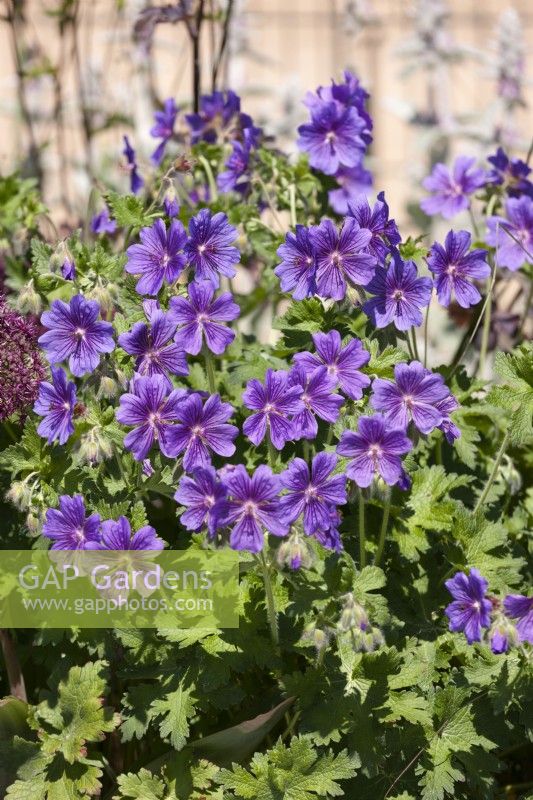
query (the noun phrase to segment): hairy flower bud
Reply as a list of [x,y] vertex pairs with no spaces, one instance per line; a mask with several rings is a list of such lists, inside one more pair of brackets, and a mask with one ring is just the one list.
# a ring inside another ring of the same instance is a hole
[[304,630],[301,639],[305,642],[309,642],[313,644],[319,656],[326,650],[329,644],[331,636],[329,629],[325,628],[319,628],[314,622],[308,624]]
[[81,437],[79,447],[79,453],[81,458],[88,463],[93,464],[100,463],[112,457],[113,455],[113,447],[112,443],[102,432],[102,427],[96,426]]
[[292,570],[296,570],[302,567],[307,570],[313,564],[313,554],[309,545],[305,540],[301,533],[295,530],[291,534],[288,539],[282,542],[278,549],[276,556],[277,563],[280,567],[287,566]]
[[40,314],[42,307],[41,297],[34,288],[34,282],[32,278],[19,292],[16,302],[16,308],[21,312],[36,315]]

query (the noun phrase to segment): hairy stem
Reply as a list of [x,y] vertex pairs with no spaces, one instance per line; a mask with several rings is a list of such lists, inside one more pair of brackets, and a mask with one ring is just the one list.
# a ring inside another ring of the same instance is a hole
[[389,489],[387,496],[383,512],[382,522],[378,544],[374,562],[377,567],[381,560],[383,554],[388,526],[391,502],[391,492]]
[[365,521],[365,501],[362,488],[359,492],[359,502],[358,506],[359,518],[359,539],[360,561],[360,568],[363,569],[366,565],[366,544]]
[[486,484],[480,497],[478,500],[474,509],[474,514],[478,511],[484,503],[488,495],[496,476],[510,439],[511,433],[510,427],[508,428],[503,439],[499,449],[491,472]]
[[269,569],[263,549],[259,555],[259,559],[261,566],[266,599],[267,615],[273,644],[277,648],[279,645],[279,634],[277,620],[277,616]]
[[207,345],[204,345],[203,352],[204,359],[206,370],[207,379],[209,391],[211,395],[216,394],[216,378],[212,354]]
[[491,300],[492,286],[492,277],[487,278],[486,290],[488,299],[484,311],[482,336],[479,360],[478,371],[482,378],[484,373],[489,341],[491,320],[491,314],[492,304]]

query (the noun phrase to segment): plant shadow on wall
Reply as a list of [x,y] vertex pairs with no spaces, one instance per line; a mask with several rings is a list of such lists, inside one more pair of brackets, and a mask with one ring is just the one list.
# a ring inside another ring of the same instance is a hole
[[[529,165],[500,151],[481,165],[460,157],[451,168],[439,163],[425,182],[424,212],[453,219],[463,208],[472,210],[473,230],[452,228],[442,243],[402,237],[382,192],[372,204],[344,175],[361,167],[373,133],[366,93],[353,73],[307,97],[309,120],[299,128],[300,157],[292,160],[269,143],[231,90],[206,96],[186,115],[169,98],[151,130],[156,144],[151,172],[137,165],[134,141],[125,141],[131,193],[103,189],[89,224],[60,241],[47,241],[39,231],[45,210],[33,183],[10,176],[0,183],[5,277],[0,322],[3,546],[7,549],[100,550],[233,549],[240,554],[240,628],[3,631],[5,697],[0,706],[0,781],[6,798],[287,798],[346,797],[436,800],[527,797],[533,786],[530,764],[533,616],[528,538],[533,512],[531,474],[533,375],[530,319],[533,204]],[[521,282],[522,311],[512,351],[496,353],[490,381],[492,298],[512,278]],[[428,338],[436,306],[453,307],[464,314],[463,336],[450,347],[446,364],[433,363]],[[258,322],[271,309],[275,343],[257,336]]]

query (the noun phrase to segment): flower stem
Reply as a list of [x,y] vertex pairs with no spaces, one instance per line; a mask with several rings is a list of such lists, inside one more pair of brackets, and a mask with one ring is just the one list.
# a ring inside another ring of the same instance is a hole
[[491,310],[492,304],[490,295],[492,288],[492,275],[487,280],[486,288],[488,300],[484,310],[484,315],[482,335],[480,354],[479,358],[478,371],[481,377],[483,377],[487,355],[491,321]]
[[512,429],[508,428],[503,439],[499,449],[491,472],[483,491],[474,508],[474,515],[479,510],[484,503],[488,495],[494,481],[504,455],[510,439]]
[[268,455],[268,459],[270,467],[273,471],[277,460],[277,451],[272,442],[270,435],[267,435]]
[[204,346],[203,352],[206,370],[208,386],[210,394],[216,394],[216,378],[213,360],[211,353],[207,346]]
[[418,350],[416,335],[414,326],[411,329],[411,333],[413,345],[413,351],[415,359],[419,361],[420,360]]
[[291,226],[295,228],[297,223],[296,206],[296,190],[294,184],[290,184],[289,187],[290,212],[291,222]]
[[215,202],[218,198],[218,193],[216,184],[211,166],[208,160],[204,156],[200,155],[198,159],[203,168],[206,175],[209,187],[211,198],[211,202]]
[[272,641],[276,649],[279,645],[279,634],[277,620],[277,616],[274,599],[274,598],[268,565],[265,556],[263,549],[259,555],[259,560],[261,565],[265,592],[267,613],[271,634]]
[[359,495],[359,502],[358,506],[359,516],[359,538],[360,560],[360,568],[363,569],[366,565],[366,545],[365,522],[365,501],[363,492],[360,488]]
[[424,368],[427,368],[428,352],[428,324],[429,316],[431,301],[431,296],[427,307],[426,312],[424,328],[424,360],[423,362]]
[[374,564],[378,567],[383,554],[387,531],[390,512],[391,500],[391,493],[389,490],[386,500],[383,512],[382,522],[378,544],[378,546],[375,557]]
[[310,445],[309,440],[305,439],[303,441],[303,450],[304,458],[305,462],[309,464],[310,462]]

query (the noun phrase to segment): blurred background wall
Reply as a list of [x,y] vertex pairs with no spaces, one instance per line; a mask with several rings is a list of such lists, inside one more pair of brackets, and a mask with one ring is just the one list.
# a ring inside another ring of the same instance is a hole
[[[394,215],[407,226],[413,222],[408,213],[420,196],[418,185],[432,161],[463,152],[479,155],[495,149],[496,142],[525,155],[532,135],[533,87],[528,77],[528,57],[533,37],[533,4],[528,0],[425,0],[204,0],[203,9],[209,18],[202,26],[199,47],[202,91],[211,91],[213,69],[223,39],[225,44],[217,78],[218,87],[233,87],[243,98],[243,108],[288,146],[294,148],[297,127],[307,116],[301,101],[306,91],[340,76],[345,67],[353,68],[371,93],[370,109],[376,126],[369,165],[374,174],[376,192],[385,187]],[[121,165],[122,135],[128,132],[146,162],[154,144],[149,135],[154,110],[170,95],[182,106],[192,103],[192,43],[186,24],[169,22],[139,29],[139,16],[148,5],[142,0],[6,0],[0,26],[0,171],[5,174],[17,168],[40,176],[46,199],[56,220],[71,220],[83,213],[89,188],[101,180],[125,190],[128,182]],[[186,6],[193,16],[199,0],[184,0],[165,9]]]

